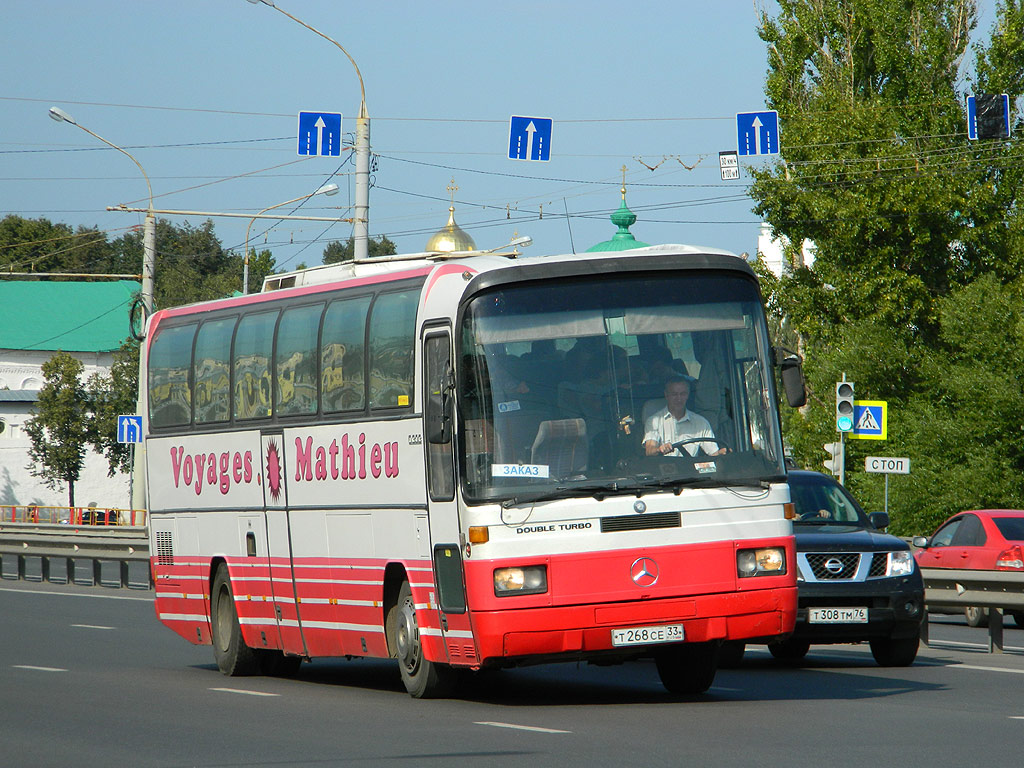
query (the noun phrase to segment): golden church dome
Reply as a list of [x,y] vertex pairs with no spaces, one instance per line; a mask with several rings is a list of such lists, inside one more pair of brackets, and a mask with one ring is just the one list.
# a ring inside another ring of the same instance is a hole
[[425,252],[452,252],[473,251],[477,249],[476,243],[471,236],[455,223],[454,216],[454,192],[458,189],[453,180],[448,187],[452,199],[452,203],[449,209],[449,219],[447,225],[430,237],[425,247]]

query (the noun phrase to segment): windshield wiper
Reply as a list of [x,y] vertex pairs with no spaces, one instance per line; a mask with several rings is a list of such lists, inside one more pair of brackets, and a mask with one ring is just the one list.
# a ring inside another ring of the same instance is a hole
[[637,485],[624,477],[619,479],[599,482],[585,481],[572,484],[564,484],[557,486],[553,489],[533,494],[516,495],[501,502],[502,507],[507,508],[523,503],[529,503],[583,495],[591,496],[599,501],[611,495],[636,493]]

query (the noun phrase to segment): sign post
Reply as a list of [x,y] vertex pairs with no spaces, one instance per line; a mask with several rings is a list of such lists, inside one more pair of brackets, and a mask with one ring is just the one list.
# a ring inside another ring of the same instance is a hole
[[888,514],[889,474],[910,474],[910,459],[902,457],[898,458],[892,457],[872,457],[870,456],[865,458],[865,470],[870,473],[881,473],[885,474],[885,513]]

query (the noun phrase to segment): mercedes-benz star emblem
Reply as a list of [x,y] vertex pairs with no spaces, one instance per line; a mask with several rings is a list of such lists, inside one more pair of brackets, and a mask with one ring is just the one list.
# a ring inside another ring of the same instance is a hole
[[633,505],[634,512],[641,514],[645,512],[647,508],[646,503],[641,500],[637,500]]
[[844,565],[842,561],[837,558],[831,558],[825,562],[824,566],[831,574],[836,575],[840,574],[844,569]]
[[657,581],[659,577],[659,569],[657,563],[653,559],[646,557],[641,557],[633,562],[630,569],[630,574],[633,581],[640,587],[649,587],[654,585]]

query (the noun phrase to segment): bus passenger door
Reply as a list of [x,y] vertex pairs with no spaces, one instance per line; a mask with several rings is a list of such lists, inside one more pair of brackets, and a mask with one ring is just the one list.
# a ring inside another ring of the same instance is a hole
[[454,459],[455,379],[452,363],[451,334],[447,328],[426,329],[423,340],[424,425],[429,503],[429,519],[431,550],[436,593],[431,603],[438,608],[444,648],[436,658],[458,664],[473,664],[479,660],[467,609],[462,561],[464,541],[461,532],[456,490],[456,476]]
[[272,594],[282,650],[290,654],[307,655],[299,614],[299,605],[295,587],[287,497],[287,476],[282,433],[263,433],[262,441],[263,488],[269,555]]

